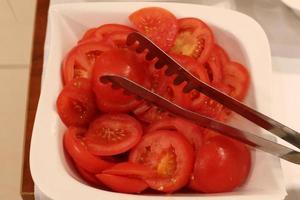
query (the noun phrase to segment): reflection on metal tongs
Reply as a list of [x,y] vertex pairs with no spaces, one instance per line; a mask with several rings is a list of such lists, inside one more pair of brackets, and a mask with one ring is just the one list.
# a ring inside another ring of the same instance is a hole
[[[154,66],[158,69],[167,66],[165,73],[168,76],[175,75],[176,77],[173,83],[176,85],[186,82],[183,92],[187,93],[192,90],[196,90],[215,100],[228,108],[261,127],[265,129],[300,149],[300,134],[288,127],[257,111],[249,107],[212,87],[198,79],[182,67],[173,59],[143,35],[139,33],[133,32],[127,37],[127,45],[137,45],[136,51],[140,53],[147,49],[146,59],[149,60],[158,59]],[[114,75],[107,75],[100,78],[102,82],[106,83],[110,82],[117,87],[121,87],[140,98],[144,99],[165,109],[175,114],[193,121],[202,126],[219,132],[223,134],[236,139],[256,148],[296,164],[300,164],[300,153],[290,148],[269,140],[263,137],[236,128],[183,108],[156,94],[136,83],[123,77]]]

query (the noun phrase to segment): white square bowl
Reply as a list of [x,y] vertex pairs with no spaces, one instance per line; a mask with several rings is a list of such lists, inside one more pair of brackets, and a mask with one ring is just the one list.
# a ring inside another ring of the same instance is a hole
[[[62,87],[60,71],[62,59],[69,49],[74,45],[88,27],[94,27],[106,23],[116,23],[129,24],[128,15],[139,8],[150,6],[158,6],[168,9],[178,17],[197,17],[208,23],[212,28],[218,43],[226,49],[232,59],[246,65],[251,73],[252,85],[246,103],[264,113],[269,115],[270,97],[269,92],[270,86],[271,62],[269,45],[265,34],[261,27],[251,18],[238,12],[216,8],[190,4],[172,3],[137,2],[133,3],[125,2],[108,3],[85,3],[61,4],[50,7],[49,14],[49,21],[47,33],[46,50],[41,93],[32,136],[30,155],[30,168],[35,183],[44,194],[53,199],[75,200],[84,199],[96,199],[113,200],[117,199],[146,200],[154,198],[154,195],[135,195],[115,193],[94,188],[87,185],[77,175],[69,165],[64,153],[62,142],[62,138],[65,128],[57,115],[55,101]],[[283,183],[282,174],[279,160],[263,152],[253,151],[253,167],[250,177],[245,185],[234,192],[208,195],[200,194],[189,194],[155,195],[156,199],[198,199],[199,197],[211,199],[283,199],[286,194]],[[260,133],[261,129],[255,128],[236,116],[232,122],[242,128]]]

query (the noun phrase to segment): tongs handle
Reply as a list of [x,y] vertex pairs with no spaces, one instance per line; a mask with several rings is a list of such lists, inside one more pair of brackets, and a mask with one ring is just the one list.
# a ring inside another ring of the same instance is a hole
[[187,83],[185,87],[184,86],[183,92],[188,92],[194,89],[204,94],[220,103],[235,112],[259,126],[265,129],[293,145],[300,148],[300,134],[294,130],[261,113],[251,108],[229,96],[214,88],[198,79],[185,69],[172,58],[169,56],[151,41],[141,34],[136,32],[130,33],[127,38],[127,44],[131,45],[138,42],[137,52],[141,52],[146,49],[148,49],[146,59],[152,59],[156,57],[158,60],[154,66],[159,69],[166,65],[167,67],[165,73],[167,76],[176,74],[177,76],[174,81],[174,84],[179,84],[186,80]]

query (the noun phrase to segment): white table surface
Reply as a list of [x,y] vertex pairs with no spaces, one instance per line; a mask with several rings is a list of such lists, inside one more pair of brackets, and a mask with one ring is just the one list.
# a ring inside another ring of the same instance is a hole
[[[272,113],[272,117],[296,130],[300,131],[300,123],[299,119],[300,107],[300,37],[300,20],[290,9],[285,6],[278,0],[194,0],[180,1],[176,0],[173,2],[188,2],[221,7],[232,9],[242,12],[254,18],[262,26],[266,33],[270,43],[273,64],[272,85]],[[282,162],[282,166],[288,195],[284,200],[296,200],[300,199],[300,166],[283,161]],[[36,200],[49,200],[36,187],[35,190],[35,194]],[[51,4],[70,2],[82,2],[85,0],[51,0]],[[278,141],[286,145],[290,145],[282,141]]]

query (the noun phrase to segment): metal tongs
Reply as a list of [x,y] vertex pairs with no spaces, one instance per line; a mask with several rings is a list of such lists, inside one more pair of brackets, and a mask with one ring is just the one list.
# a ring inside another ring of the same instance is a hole
[[[281,138],[291,144],[299,148],[300,148],[300,134],[294,130],[255,110],[214,88],[198,79],[186,70],[151,41],[141,34],[136,32],[133,32],[127,36],[127,45],[129,46],[136,45],[136,52],[140,53],[147,49],[146,60],[152,60],[157,57],[157,61],[155,64],[155,68],[160,69],[165,66],[168,66],[164,73],[168,76],[175,75],[174,85],[178,85],[185,81],[186,85],[183,89],[183,93],[187,93],[192,90],[196,90],[204,94],[214,100],[218,102],[259,126]],[[174,103],[138,84],[126,78],[115,75],[105,75],[99,79],[104,83],[112,83],[113,88],[123,88],[128,92],[159,106],[177,115],[193,121],[203,127],[208,128],[243,142],[251,146],[288,161],[296,164],[300,164],[300,153],[288,147],[269,140],[262,135],[259,136],[255,134],[233,127],[221,122],[204,116],[181,107]]]

